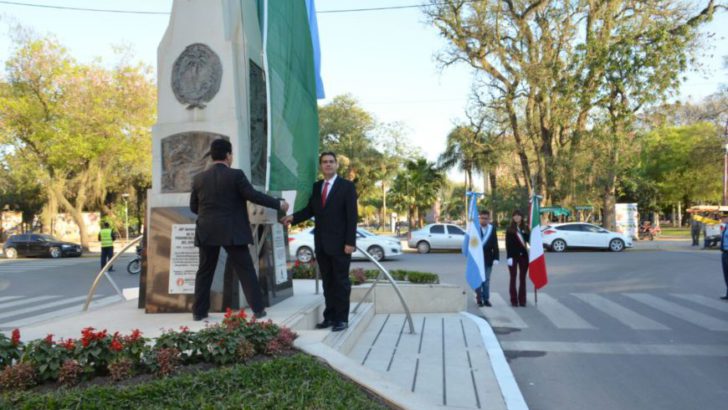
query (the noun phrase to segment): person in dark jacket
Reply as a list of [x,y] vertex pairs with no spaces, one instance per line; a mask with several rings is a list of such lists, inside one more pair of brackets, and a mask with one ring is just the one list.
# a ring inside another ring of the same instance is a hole
[[720,244],[723,275],[726,287],[725,295],[719,298],[723,300],[728,300],[728,215],[722,215],[721,237]]
[[210,304],[210,290],[221,247],[225,248],[229,259],[241,283],[246,299],[256,318],[260,318],[266,315],[264,308],[261,290],[248,247],[253,241],[247,209],[247,201],[270,208],[287,212],[288,203],[255,190],[241,169],[232,169],[232,145],[228,140],[219,139],[212,142],[209,153],[213,161],[213,166],[194,177],[190,201],[190,210],[197,215],[195,237],[195,246],[199,247],[199,265],[195,282],[195,299],[193,305],[193,320],[198,321],[207,317]]
[[[512,219],[506,233],[506,248],[507,258],[510,276],[510,285],[509,289],[511,302],[512,306],[526,306],[526,275],[529,263],[529,258],[527,245],[529,241],[529,231],[524,221],[523,214],[520,210],[515,210],[512,215]],[[517,276],[519,281],[517,289],[516,282]]]
[[493,266],[499,264],[499,249],[495,225],[491,224],[491,219],[490,212],[482,209],[479,213],[479,221],[481,228],[481,234],[483,242],[483,248],[485,267],[485,280],[479,290],[477,300],[479,306],[484,306],[491,307],[489,300],[489,291],[490,277],[492,272]]
[[352,254],[356,248],[356,227],[358,215],[356,188],[352,182],[337,176],[338,163],[334,152],[322,152],[319,157],[319,165],[324,179],[315,182],[307,206],[292,215],[283,218],[281,222],[285,224],[296,224],[315,217],[314,239],[315,253],[322,277],[325,305],[322,322],[315,326],[320,329],[331,327],[333,331],[341,331],[347,328],[350,304],[351,283],[349,277],[349,270]]

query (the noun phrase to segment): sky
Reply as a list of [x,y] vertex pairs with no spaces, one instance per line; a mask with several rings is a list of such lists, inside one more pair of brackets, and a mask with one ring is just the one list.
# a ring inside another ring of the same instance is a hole
[[[435,160],[444,149],[447,134],[457,120],[463,117],[472,78],[472,72],[465,66],[448,67],[442,71],[434,58],[446,45],[432,26],[426,23],[424,14],[419,8],[327,13],[335,10],[418,5],[422,0],[316,0],[322,53],[322,75],[327,96],[326,103],[334,96],[348,93],[358,99],[363,108],[373,114],[379,122],[402,122],[412,144],[419,147],[429,160]],[[63,10],[12,5],[0,2],[0,62],[5,62],[14,47],[7,35],[10,25],[18,23],[41,34],[54,34],[69,50],[70,54],[80,61],[89,62],[97,57],[111,64],[114,60],[113,45],[129,46],[139,60],[156,68],[156,49],[168,23],[168,15],[108,13]],[[704,33],[713,33],[708,49],[700,59],[703,68],[701,72],[690,72],[678,95],[681,100],[698,100],[717,91],[720,85],[728,82],[727,73],[722,67],[722,56],[728,55],[728,13],[723,12],[704,28]],[[13,0],[20,3],[85,8],[161,12],[170,12],[172,0]]]

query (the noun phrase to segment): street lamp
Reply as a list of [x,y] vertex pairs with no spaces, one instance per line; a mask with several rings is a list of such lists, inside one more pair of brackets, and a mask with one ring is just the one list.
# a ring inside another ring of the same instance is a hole
[[125,210],[125,236],[127,243],[129,239],[128,214],[128,201],[129,194],[127,193],[123,193],[122,196],[124,199],[124,203],[125,207],[124,212]]

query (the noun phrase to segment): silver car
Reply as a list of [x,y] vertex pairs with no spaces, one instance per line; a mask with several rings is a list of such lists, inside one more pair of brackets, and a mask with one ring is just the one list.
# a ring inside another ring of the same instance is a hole
[[465,233],[464,229],[456,225],[437,223],[427,225],[420,229],[411,232],[408,238],[408,247],[417,249],[419,253],[427,253],[433,250],[454,250],[462,248]]

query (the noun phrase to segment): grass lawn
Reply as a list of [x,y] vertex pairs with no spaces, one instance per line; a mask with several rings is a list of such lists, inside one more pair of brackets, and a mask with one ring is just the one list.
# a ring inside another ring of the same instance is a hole
[[113,386],[65,389],[43,394],[34,392],[4,393],[0,401],[0,408],[37,409],[267,409],[388,409],[381,402],[313,357],[303,354],[295,354],[291,356],[277,358],[245,365],[238,365],[186,374],[124,387]]
[[688,238],[691,236],[689,228],[679,228],[665,227],[661,227],[661,236],[682,237]]

